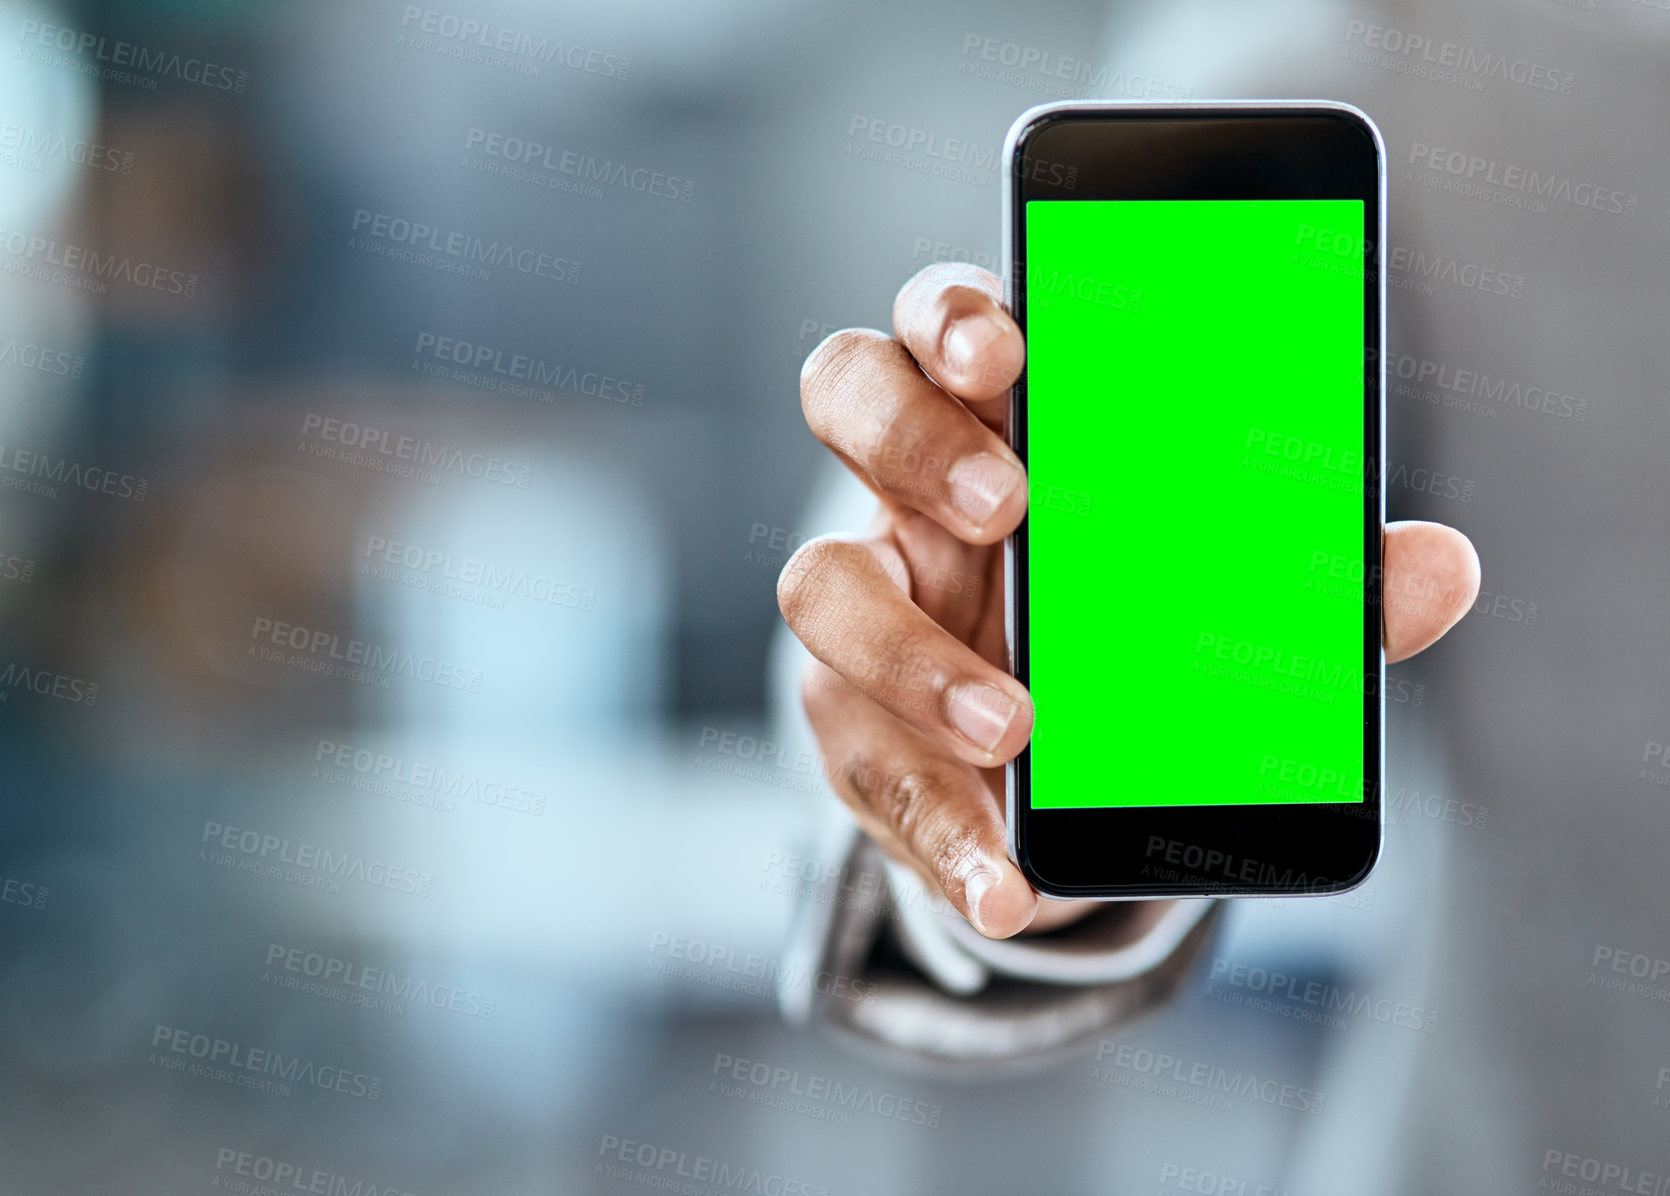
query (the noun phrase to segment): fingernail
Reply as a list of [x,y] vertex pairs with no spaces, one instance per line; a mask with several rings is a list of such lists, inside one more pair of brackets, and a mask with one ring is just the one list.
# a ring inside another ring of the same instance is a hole
[[972,873],[965,879],[964,886],[965,901],[970,919],[978,930],[985,934],[987,927],[980,908],[982,898],[1000,881],[997,873],[989,869],[981,868]]
[[983,750],[989,752],[995,749],[1017,713],[1016,703],[1000,690],[986,684],[966,683],[953,686],[949,693],[948,714],[952,725],[967,739]]
[[945,339],[945,351],[949,364],[967,380],[977,380],[982,376],[984,359],[989,349],[1004,333],[1003,327],[989,315],[977,314],[958,319],[951,327]]
[[952,468],[948,478],[952,488],[952,504],[976,527],[982,527],[1023,483],[1022,475],[1012,464],[990,453],[980,453],[959,462]]

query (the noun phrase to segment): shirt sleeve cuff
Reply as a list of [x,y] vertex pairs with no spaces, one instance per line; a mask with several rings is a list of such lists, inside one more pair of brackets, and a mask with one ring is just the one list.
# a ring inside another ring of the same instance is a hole
[[1017,936],[1004,940],[987,940],[941,898],[930,898],[919,879],[907,869],[890,861],[886,864],[901,948],[941,989],[965,996],[981,990],[993,974],[1052,985],[1099,985],[1129,980],[1152,971],[1173,956],[1215,903],[1209,899],[1106,903],[1074,924],[1046,934]]

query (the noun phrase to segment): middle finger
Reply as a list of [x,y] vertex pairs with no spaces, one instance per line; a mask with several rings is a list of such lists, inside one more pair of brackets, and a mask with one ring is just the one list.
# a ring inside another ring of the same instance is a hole
[[853,328],[832,334],[809,355],[801,375],[802,407],[811,430],[884,499],[928,515],[967,544],[994,544],[1013,531],[1025,514],[1027,498],[1024,468],[1010,448],[966,407],[928,379],[902,344],[878,332]]
[[1032,721],[1031,703],[1024,686],[949,633],[912,602],[895,578],[905,572],[896,548],[884,542],[824,538],[806,543],[786,565],[778,583],[779,603],[786,622],[814,656],[884,708],[968,762],[992,768],[1016,755],[1029,737]]

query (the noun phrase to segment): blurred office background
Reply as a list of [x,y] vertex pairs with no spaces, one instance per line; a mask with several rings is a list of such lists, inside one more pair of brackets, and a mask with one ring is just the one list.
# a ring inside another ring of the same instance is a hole
[[[1661,136],[1670,13],[1635,0],[1443,5],[777,2],[266,5],[221,1],[55,7],[4,1],[0,21],[0,1130],[6,1191],[637,1192],[1517,1191],[1670,1172],[1670,933],[1665,930],[1665,636],[1663,322],[1670,164]],[[1323,95],[1361,103],[1386,130],[1392,168],[1393,349],[1421,381],[1391,398],[1392,515],[1455,522],[1481,549],[1481,607],[1433,653],[1398,670],[1421,697],[1389,708],[1396,811],[1385,868],[1357,895],[1238,908],[1210,968],[1167,1013],[1020,1072],[952,1079],[854,1053],[779,1018],[767,977],[793,971],[785,946],[829,798],[780,690],[776,571],[839,503],[833,466],[800,417],[798,363],[833,328],[888,323],[897,286],[936,259],[997,265],[1000,144],[1011,120],[1033,102],[1076,96]],[[1548,200],[1542,213],[1446,192],[1448,150],[1551,173],[1637,202]],[[1576,401],[1574,412],[1468,398],[1454,371],[1475,370]],[[1197,1064],[1260,1082],[1233,1101],[1176,1078]],[[1357,1001],[1330,1021],[1293,995],[1314,981]]]

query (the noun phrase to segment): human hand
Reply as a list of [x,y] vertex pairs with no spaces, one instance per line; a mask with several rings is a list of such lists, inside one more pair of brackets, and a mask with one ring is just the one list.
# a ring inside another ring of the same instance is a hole
[[[1039,898],[1006,854],[1002,766],[1021,751],[1030,734],[1034,712],[1026,689],[1006,671],[1002,541],[1021,523],[1027,507],[1026,472],[1003,438],[1008,391],[1021,371],[1025,349],[1020,329],[1003,309],[1000,279],[971,265],[931,265],[905,284],[894,301],[894,336],[854,328],[833,333],[808,356],[801,374],[802,405],[812,431],[879,497],[878,512],[863,536],[808,541],[784,567],[777,588],[783,617],[815,657],[803,677],[802,696],[833,786],[867,834],[951,901],[982,934],[995,938],[1062,925],[1096,905]],[[1388,524],[1383,549],[1384,637],[1387,662],[1405,659],[1436,641],[1466,612],[1477,594],[1480,570],[1472,544],[1459,531],[1431,522]]]

